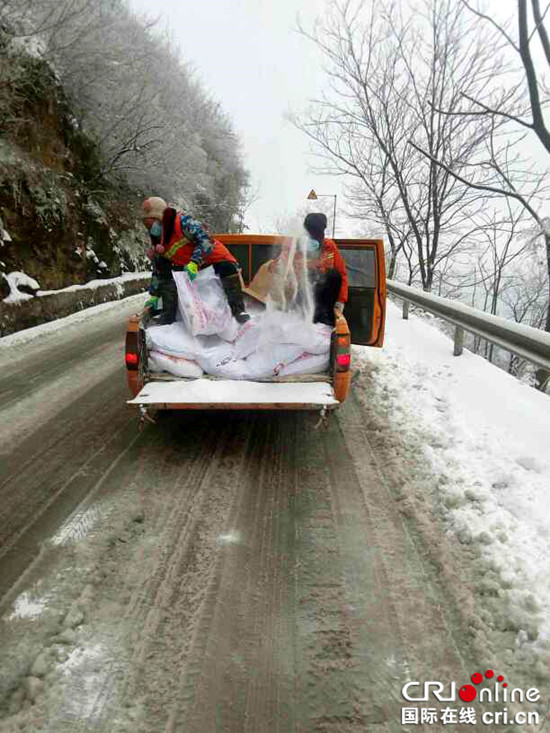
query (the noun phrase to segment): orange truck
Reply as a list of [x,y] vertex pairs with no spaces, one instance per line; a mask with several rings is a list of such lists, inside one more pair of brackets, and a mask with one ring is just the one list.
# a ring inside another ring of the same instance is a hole
[[[152,410],[249,409],[320,410],[322,415],[339,407],[348,395],[351,379],[351,344],[379,347],[383,346],[386,305],[386,285],[383,240],[363,239],[335,239],[336,243],[345,260],[349,279],[349,296],[344,316],[338,319],[332,335],[329,367],[326,373],[251,381],[236,381],[207,376],[197,379],[180,378],[163,372],[148,371],[144,323],[139,315],[130,318],[126,334],[125,359],[129,387],[133,398],[128,403],[140,409],[142,418],[146,419]],[[240,263],[246,292],[257,300],[265,302],[267,291],[264,286],[269,262],[278,257],[286,237],[272,235],[215,235],[217,239],[225,244]]]

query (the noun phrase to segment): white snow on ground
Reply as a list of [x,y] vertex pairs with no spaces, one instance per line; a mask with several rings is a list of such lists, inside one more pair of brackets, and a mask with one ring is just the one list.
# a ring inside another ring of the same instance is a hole
[[[131,273],[124,274],[115,278],[93,280],[83,284],[79,284],[58,290],[40,291],[36,294],[40,297],[57,294],[64,292],[76,292],[80,290],[87,289],[94,290],[106,285],[113,284],[118,285],[125,281],[131,280],[150,279],[151,275],[150,271],[147,272]],[[105,263],[100,263],[100,265],[105,265]]]
[[144,292],[119,300],[101,304],[53,321],[6,336],[0,338],[0,353],[14,346],[23,344],[63,330],[70,326],[101,317],[107,312],[119,309],[125,310],[134,304],[137,313],[145,302],[147,294]]
[[38,282],[23,272],[14,271],[8,274],[4,274],[3,277],[7,281],[10,288],[10,293],[7,297],[3,299],[3,303],[18,303],[22,301],[31,299],[35,296],[29,293],[19,292],[19,286],[26,287],[36,292],[39,291],[40,286]]
[[17,618],[30,619],[40,616],[47,604],[47,599],[33,597],[30,592],[25,591],[17,598],[14,604],[14,609],[12,613],[8,618],[10,620]]
[[386,403],[390,422],[389,431],[417,446],[419,457],[435,476],[425,492],[434,491],[442,507],[448,531],[455,534],[463,545],[477,544],[487,570],[487,578],[496,579],[494,592],[501,600],[506,628],[517,630],[516,647],[523,657],[531,658],[541,674],[547,674],[550,641],[550,398],[525,385],[481,358],[466,351],[459,357],[453,357],[452,343],[446,336],[420,317],[413,316],[407,321],[402,319],[400,309],[388,302],[386,341],[382,350],[355,346],[355,358],[372,372],[374,395],[363,393],[362,398],[377,404],[380,399]]
[[[115,278],[93,280],[83,284],[79,284],[56,290],[40,290],[40,286],[37,281],[24,273],[20,272],[13,272],[2,275],[8,282],[10,289],[10,295],[3,299],[3,303],[16,303],[31,299],[35,296],[18,291],[18,286],[24,286],[35,291],[35,295],[39,297],[45,297],[58,294],[65,292],[77,292],[80,290],[95,290],[106,285],[113,284],[117,287],[120,293],[122,293],[122,283],[126,281],[139,280],[148,280],[151,276],[151,272],[146,272],[140,272],[126,273]],[[98,264],[103,270],[107,265],[102,262]]]

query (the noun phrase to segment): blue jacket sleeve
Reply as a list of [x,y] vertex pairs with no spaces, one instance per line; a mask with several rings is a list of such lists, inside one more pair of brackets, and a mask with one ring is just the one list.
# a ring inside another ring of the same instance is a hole
[[208,233],[201,223],[194,219],[190,216],[185,214],[181,214],[181,225],[182,231],[186,238],[196,246],[190,259],[198,265],[201,265],[206,257],[212,252],[214,245]]

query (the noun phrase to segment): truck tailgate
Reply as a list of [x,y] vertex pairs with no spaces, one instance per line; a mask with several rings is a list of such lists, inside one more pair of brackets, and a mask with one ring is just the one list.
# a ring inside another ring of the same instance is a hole
[[162,409],[266,409],[311,410],[337,406],[339,402],[335,399],[332,386],[326,382],[300,383],[264,383],[249,381],[196,379],[189,381],[150,382],[145,385],[136,397],[127,404]]

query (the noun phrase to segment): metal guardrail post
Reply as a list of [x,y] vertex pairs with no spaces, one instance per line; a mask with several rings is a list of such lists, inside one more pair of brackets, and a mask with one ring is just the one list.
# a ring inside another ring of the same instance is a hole
[[408,320],[409,314],[409,310],[410,302],[407,300],[403,300],[403,318],[404,320]]
[[455,326],[454,343],[454,348],[453,355],[457,356],[461,355],[463,351],[464,337],[464,329],[459,326]]

